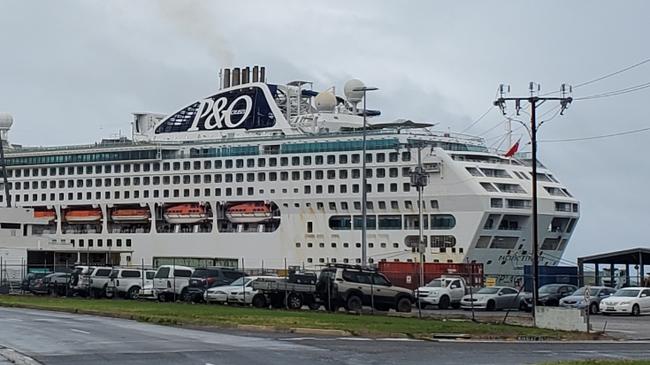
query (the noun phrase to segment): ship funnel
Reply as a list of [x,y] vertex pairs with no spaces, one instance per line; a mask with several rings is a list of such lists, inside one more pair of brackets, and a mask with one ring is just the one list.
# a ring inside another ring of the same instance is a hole
[[250,68],[248,67],[246,67],[242,69],[242,73],[241,82],[242,84],[246,84],[250,82]]
[[223,68],[223,75],[222,77],[223,83],[222,87],[225,88],[229,88],[231,84],[231,71],[229,68],[225,68],[224,70]]
[[250,83],[261,82],[265,82],[266,79],[265,74],[266,71],[264,66],[255,65],[252,68],[248,66],[242,68],[236,67],[231,69],[229,68],[223,68],[221,74],[221,88],[227,88]]
[[258,67],[257,65],[253,67],[252,80],[254,82],[258,82],[259,80],[259,65]]

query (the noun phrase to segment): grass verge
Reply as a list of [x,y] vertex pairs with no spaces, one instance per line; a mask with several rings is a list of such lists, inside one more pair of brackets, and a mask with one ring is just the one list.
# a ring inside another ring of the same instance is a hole
[[566,361],[554,362],[550,363],[546,363],[543,365],[650,365],[650,360],[624,360],[619,359],[615,360],[588,360]]
[[402,335],[421,338],[437,333],[467,334],[475,338],[504,339],[515,339],[523,337],[539,337],[547,339],[593,339],[594,335],[572,332],[565,332],[510,325],[479,323],[462,320],[445,320],[406,318],[378,315],[354,315],[342,313],[328,313],[320,311],[303,311],[271,310],[232,306],[150,302],[119,300],[95,300],[79,298],[62,298],[27,296],[0,296],[0,306],[51,310],[116,317],[160,324],[211,327],[263,326],[274,330],[287,331],[296,328],[335,330],[347,331],[355,335],[371,336]]

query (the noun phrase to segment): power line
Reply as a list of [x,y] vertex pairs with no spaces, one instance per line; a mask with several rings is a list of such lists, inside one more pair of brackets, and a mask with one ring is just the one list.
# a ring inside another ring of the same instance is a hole
[[650,131],[650,127],[640,129],[617,132],[609,134],[586,137],[574,138],[565,139],[545,140],[540,140],[539,142],[551,143],[560,142],[566,142],[577,141],[590,140],[607,138],[612,137],[625,135],[639,133],[647,131]]
[[642,65],[646,63],[650,62],[650,58],[641,61],[633,65],[624,68],[606,75],[591,80],[572,86],[575,88],[577,88],[591,84],[608,78],[619,74]]
[[615,96],[629,93],[645,89],[650,87],[650,82],[646,82],[641,84],[621,89],[600,93],[587,96],[574,98],[575,101],[583,100],[587,100],[608,97]]
[[467,127],[460,132],[460,133],[464,133],[470,129],[474,126],[479,122],[493,110],[494,108],[493,106],[489,106],[491,107],[483,113],[480,117],[473,122]]
[[[573,86],[574,89],[594,83],[611,77],[622,73],[650,62],[650,57],[635,64],[628,66],[624,68],[602,76],[577,84]],[[542,95],[540,96],[544,96],[560,92],[562,90],[557,90]]]

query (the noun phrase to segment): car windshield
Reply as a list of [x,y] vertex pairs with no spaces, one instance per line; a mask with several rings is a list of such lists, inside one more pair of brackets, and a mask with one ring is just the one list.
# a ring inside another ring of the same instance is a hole
[[614,297],[637,297],[640,291],[641,290],[626,289],[622,289],[624,290],[620,290],[613,294]]
[[553,293],[557,292],[558,288],[558,286],[542,286],[539,290],[540,293]]
[[425,286],[430,287],[444,287],[445,285],[445,281],[442,279],[434,279]]
[[499,288],[485,287],[487,288],[482,288],[476,293],[479,294],[496,294],[499,290]]
[[232,286],[244,286],[248,284],[251,280],[251,278],[247,277],[240,277],[240,278],[234,281],[229,285]]
[[[575,291],[570,295],[580,296],[584,296],[586,291],[587,291],[587,288],[583,286],[583,287]],[[589,288],[589,295],[592,296],[597,295],[595,294],[599,291],[597,290],[599,289]]]

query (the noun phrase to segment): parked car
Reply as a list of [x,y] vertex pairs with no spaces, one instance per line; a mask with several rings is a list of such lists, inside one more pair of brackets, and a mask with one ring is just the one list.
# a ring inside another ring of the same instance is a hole
[[190,267],[175,265],[162,265],[157,270],[154,276],[154,290],[159,301],[169,301],[179,299],[186,297],[190,279],[194,269]]
[[72,275],[71,283],[70,285],[73,292],[81,296],[86,296],[90,294],[90,277],[95,269],[95,267],[89,266],[75,266]]
[[462,298],[468,293],[467,285],[462,277],[452,276],[442,276],[441,278],[435,279],[428,283],[426,286],[418,288],[415,295],[423,307],[430,305],[438,306],[439,309],[446,309],[450,307],[458,308],[460,307]]
[[156,271],[151,270],[145,270],[134,268],[119,268],[112,271],[110,275],[110,280],[107,287],[107,295],[110,296],[116,295],[123,296],[128,299],[137,299],[140,293],[140,289],[148,285],[148,284],[153,285],[153,279]]
[[278,279],[278,276],[249,276],[243,278],[246,284],[237,286],[236,284],[239,284],[238,279],[230,285],[224,288],[228,288],[227,293],[227,303],[232,304],[248,305],[252,304],[253,298],[259,292],[252,287],[252,283],[258,280],[263,279]]
[[645,313],[650,313],[650,288],[638,287],[621,288],[608,298],[603,299],[600,303],[600,312],[605,315],[621,313],[624,314],[629,314],[633,316],[638,316]]
[[374,306],[376,310],[386,311],[393,309],[399,312],[410,312],[415,299],[411,290],[393,285],[384,275],[373,270],[366,269],[359,266],[335,264],[321,270],[316,287],[317,295],[326,304],[326,308],[335,311],[342,305],[346,310],[358,312],[365,306]]
[[466,309],[484,309],[488,311],[507,309],[519,309],[524,298],[518,290],[511,287],[496,286],[492,287],[487,287],[479,289],[477,292],[470,295],[465,295],[461,301],[461,308]]
[[591,286],[589,289],[589,300],[585,300],[585,295],[586,287],[582,287],[580,288],[570,295],[561,299],[559,303],[561,307],[582,309],[589,308],[590,314],[597,314],[599,311],[599,307],[601,300],[616,292],[616,289],[602,286]]
[[108,284],[110,280],[110,275],[113,270],[113,267],[96,267],[89,276],[88,283],[88,291],[90,295],[96,298],[100,298],[106,296],[106,291]]
[[29,292],[31,287],[33,286],[35,281],[39,279],[41,279],[49,273],[43,272],[41,273],[28,273],[25,277],[21,282],[21,290],[25,292]]
[[245,276],[245,272],[238,271],[230,268],[214,267],[208,267],[204,268],[196,268],[192,274],[189,282],[189,286],[186,293],[186,297],[182,299],[186,301],[199,302],[204,300],[204,293],[208,288],[228,285],[239,278]]
[[[558,306],[561,299],[570,295],[575,292],[578,288],[574,285],[568,284],[547,284],[539,287],[538,291],[539,295],[538,300],[540,305],[547,306]],[[532,295],[525,298],[525,302],[526,306],[521,308],[527,311],[531,311],[533,307],[533,300]]]
[[48,274],[41,278],[33,280],[33,284],[30,288],[30,292],[34,294],[61,295],[65,295],[69,293],[67,289],[70,281],[71,275],[70,273],[62,272],[56,272]]

